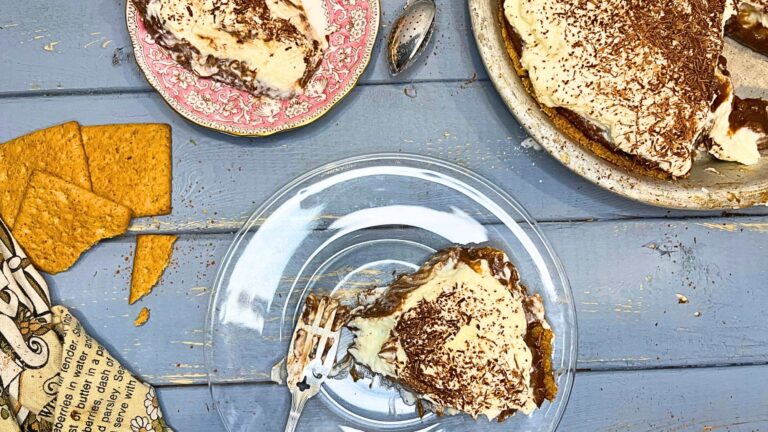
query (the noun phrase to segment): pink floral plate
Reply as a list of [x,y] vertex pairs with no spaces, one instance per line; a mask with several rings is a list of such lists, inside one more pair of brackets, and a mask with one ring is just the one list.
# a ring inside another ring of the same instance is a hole
[[192,122],[202,126],[235,135],[246,136],[263,136],[309,124],[327,112],[353,88],[369,63],[379,27],[380,11],[379,0],[322,0],[321,5],[325,18],[329,44],[321,64],[302,94],[287,100],[281,100],[252,94],[213,80],[197,76],[174,61],[162,47],[156,44],[147,31],[138,12],[131,1],[127,0],[126,15],[128,29],[137,63],[148,81],[174,110]]

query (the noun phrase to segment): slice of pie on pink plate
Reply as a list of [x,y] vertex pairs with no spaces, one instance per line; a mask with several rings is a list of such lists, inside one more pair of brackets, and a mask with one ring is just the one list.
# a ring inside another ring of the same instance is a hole
[[150,83],[175,110],[194,123],[234,135],[266,135],[310,123],[325,113],[352,89],[369,62],[379,23],[379,2],[374,0],[132,0],[127,3],[127,22],[137,62]]

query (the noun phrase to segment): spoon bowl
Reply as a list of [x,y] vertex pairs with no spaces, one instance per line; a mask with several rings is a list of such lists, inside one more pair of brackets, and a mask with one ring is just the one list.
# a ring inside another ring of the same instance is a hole
[[389,37],[388,50],[388,58],[391,75],[395,76],[409,68],[423,52],[428,44],[433,32],[436,13],[436,5],[434,0],[414,0],[406,4],[403,11],[394,23]]

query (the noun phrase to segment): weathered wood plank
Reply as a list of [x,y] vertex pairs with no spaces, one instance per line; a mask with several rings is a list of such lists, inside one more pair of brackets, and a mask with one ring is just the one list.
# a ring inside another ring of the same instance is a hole
[[[15,2],[11,0],[1,0],[0,8],[4,12],[0,18],[0,62],[0,95],[35,92],[80,91],[134,91],[151,89],[133,60],[131,43],[125,26],[125,2],[110,0],[75,2],[60,0]],[[384,0],[382,22],[373,60],[361,81],[362,85],[387,82],[409,82],[413,80],[468,80],[475,73],[485,78],[485,70],[479,58],[471,31],[465,2],[457,1],[439,3],[437,30],[430,52],[412,69],[394,79],[389,74],[383,53],[391,23],[406,2],[399,0]]]
[[[521,145],[526,135],[502,104],[490,83],[476,83],[468,87],[455,83],[416,83],[416,98],[405,95],[402,86],[370,86],[357,89],[331,113],[313,124],[295,131],[264,138],[247,139],[228,136],[190,124],[174,113],[156,94],[0,99],[0,142],[49,125],[75,119],[84,124],[143,122],[166,122],[173,126],[174,193],[172,215],[134,223],[134,230],[234,230],[262,202],[276,190],[293,178],[319,165],[353,155],[383,151],[420,153],[455,162],[484,175],[517,198],[539,220],[564,220],[642,216],[703,215],[696,212],[670,211],[633,202],[593,185],[572,173],[547,154]],[[428,199],[437,204],[448,204],[445,195],[431,193]],[[420,191],[405,190],[402,195],[418,201],[424,199]],[[767,213],[768,207],[759,207],[745,213]]]
[[[689,431],[694,432],[724,430],[735,432],[752,432],[768,428],[768,366],[745,366],[739,367],[672,370],[603,372],[581,373],[577,375],[575,387],[559,430],[580,432],[609,431]],[[224,431],[207,388],[202,386],[160,388],[159,392],[169,424],[179,431]],[[233,389],[244,399],[252,402],[252,411],[238,413],[253,424],[250,429],[237,429],[243,431],[273,431],[282,430],[284,419],[280,414],[286,413],[289,405],[288,392],[282,387],[267,385],[238,385]],[[331,415],[320,400],[311,400],[304,412],[298,430],[311,425],[313,431],[338,431],[325,422]],[[466,422],[466,430],[481,431],[499,431],[499,425],[482,420],[475,423]],[[461,420],[449,419],[453,423]]]
[[[575,223],[547,223],[542,226],[565,265],[573,288],[579,324],[579,368],[593,370],[756,363],[768,362],[768,324],[763,318],[763,305],[768,304],[768,293],[754,282],[768,278],[768,218],[739,218],[686,221],[643,220]],[[203,351],[205,319],[212,281],[219,262],[233,237],[229,234],[181,236],[171,265],[156,291],[134,307],[127,305],[133,238],[124,238],[102,243],[80,260],[71,271],[52,277],[55,300],[74,309],[91,332],[136,371],[155,384],[181,384],[205,382]],[[273,339],[270,346],[255,345],[263,354],[249,353],[255,360],[248,371],[220,371],[218,380],[264,380],[271,364],[280,357],[280,343]],[[147,326],[134,328],[132,322],[142,305],[151,308],[153,314]],[[689,304],[678,304],[677,292],[688,297]]]

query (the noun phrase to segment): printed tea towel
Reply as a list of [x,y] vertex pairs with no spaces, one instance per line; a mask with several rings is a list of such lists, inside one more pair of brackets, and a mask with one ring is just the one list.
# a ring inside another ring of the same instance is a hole
[[47,285],[16,242],[7,226],[0,219],[0,431],[5,432],[163,432],[170,431],[164,421],[154,389],[141,381],[124,368],[97,342],[86,334],[80,323],[64,306],[52,306]]

